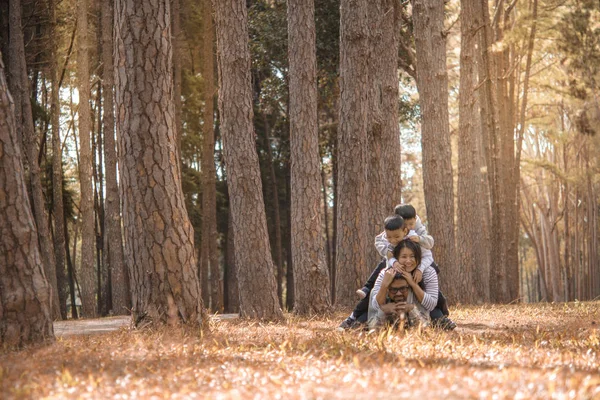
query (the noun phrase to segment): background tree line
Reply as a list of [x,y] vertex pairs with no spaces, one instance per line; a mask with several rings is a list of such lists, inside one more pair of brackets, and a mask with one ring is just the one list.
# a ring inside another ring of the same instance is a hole
[[[592,0],[432,1],[269,0],[216,2],[180,0],[162,1],[155,11],[135,11],[131,1],[1,0],[0,5],[0,42],[8,87],[14,104],[15,130],[25,170],[24,175],[44,273],[52,290],[52,318],[80,317],[74,305],[81,299],[83,317],[140,311],[136,318],[184,318],[197,312],[196,293],[201,293],[203,306],[214,312],[240,312],[247,317],[280,318],[282,308],[302,313],[322,312],[334,304],[347,306],[377,258],[371,242],[385,216],[401,201],[414,203],[436,241],[434,257],[442,267],[442,287],[453,303],[586,300],[600,294],[598,206],[598,163],[600,107],[597,83],[600,54],[600,6]],[[152,42],[152,30],[170,33],[167,43]],[[160,88],[173,100],[160,99]],[[159,301],[155,293],[172,293]]]

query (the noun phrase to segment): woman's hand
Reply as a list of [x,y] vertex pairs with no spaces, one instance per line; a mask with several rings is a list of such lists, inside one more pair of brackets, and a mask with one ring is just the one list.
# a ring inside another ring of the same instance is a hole
[[421,282],[423,273],[419,269],[415,269],[413,272],[413,278],[415,282],[415,283],[419,284],[417,283]]

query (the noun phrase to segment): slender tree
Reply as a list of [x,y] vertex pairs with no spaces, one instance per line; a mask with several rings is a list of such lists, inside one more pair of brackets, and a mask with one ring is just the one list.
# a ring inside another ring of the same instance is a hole
[[203,189],[202,196],[202,262],[207,264],[203,270],[210,270],[210,288],[211,310],[217,312],[223,312],[223,290],[217,250],[217,240],[218,236],[217,227],[216,186],[216,173],[214,153],[215,142],[214,123],[214,58],[213,45],[214,41],[211,0],[204,0],[203,5],[204,9],[203,16],[203,54],[204,110],[202,166]]
[[250,76],[250,54],[248,46],[247,6],[244,0],[214,0],[213,5],[216,12],[217,52],[219,79],[219,112],[220,118],[231,210],[235,237],[234,243],[239,287],[240,315],[244,317],[255,317],[265,319],[280,319],[282,315],[277,296],[273,262],[270,249],[258,159],[254,138],[252,98],[252,90]]
[[89,102],[90,96],[90,82],[88,36],[88,0],[80,0],[77,6],[77,73],[79,98],[78,119],[78,127],[80,143],[80,155],[79,170],[81,199],[80,204],[82,223],[81,266],[80,279],[82,294],[82,312],[84,317],[95,317],[97,312],[96,302],[97,278],[95,271],[95,254],[96,240],[94,219],[92,154],[90,133],[91,129],[91,115]]
[[127,315],[131,307],[129,287],[129,279],[124,261],[120,209],[120,201],[117,177],[117,156],[115,140],[115,129],[113,93],[114,84],[113,39],[112,31],[113,27],[113,0],[102,0],[101,4],[102,40],[102,84],[104,108],[103,113],[104,147],[106,179],[105,226],[104,245],[106,257],[110,272],[112,309],[114,315]]
[[0,58],[0,228],[0,343],[6,346],[21,346],[31,343],[41,342],[53,338],[53,329],[51,313],[51,289],[46,279],[38,245],[38,237],[30,207],[26,188],[12,100],[7,87],[3,64]]
[[325,259],[324,236],[322,231],[320,205],[320,165],[317,111],[317,86],[315,28],[313,0],[288,0],[288,36],[290,111],[291,168],[291,184],[294,189],[291,194],[291,233],[295,298],[294,311],[299,314],[323,313],[330,307],[329,276]]
[[[421,115],[421,138],[423,158],[423,171],[424,193],[430,232],[436,240],[434,251],[435,260],[443,268],[449,268],[457,263],[455,247],[453,177],[451,158],[450,133],[448,107],[448,78],[446,60],[446,44],[444,26],[444,2],[436,0],[413,0],[413,17],[417,64],[417,85]],[[455,296],[454,286],[449,285],[445,288],[451,299]]]
[[133,313],[136,324],[149,322],[175,324],[181,322],[195,324],[203,322],[203,311],[199,283],[197,279],[193,229],[186,210],[181,184],[181,173],[178,158],[173,96],[170,8],[169,0],[150,1],[116,0],[115,5],[115,88],[117,131],[119,150],[119,165],[125,234],[125,256],[130,269]]
[[367,122],[368,88],[368,29],[367,20],[368,4],[366,0],[342,0],[340,7],[340,123],[338,133],[337,229],[336,258],[336,303],[342,305],[352,305],[355,300],[355,291],[361,284],[367,274],[368,264],[366,260],[367,245],[372,241],[368,238],[367,183],[368,157]]
[[66,263],[65,230],[65,222],[63,198],[62,142],[60,136],[60,113],[58,55],[58,49],[59,43],[57,35],[56,0],[49,0],[49,10],[51,21],[51,51],[49,68],[51,72],[52,85],[51,100],[52,151],[53,202],[54,246],[56,265],[57,287],[60,311],[63,319],[67,319],[67,312],[66,303],[67,293],[66,288],[67,280],[65,272]]

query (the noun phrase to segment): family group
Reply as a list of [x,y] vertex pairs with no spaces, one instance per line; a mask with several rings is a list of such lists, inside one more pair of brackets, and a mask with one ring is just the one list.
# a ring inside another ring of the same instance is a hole
[[427,231],[413,206],[408,203],[395,206],[394,215],[387,217],[384,222],[384,231],[375,237],[375,247],[383,259],[373,271],[363,287],[356,292],[360,300],[351,314],[338,326],[340,330],[364,327],[368,329],[375,329],[383,327],[404,328],[419,326],[430,326],[447,330],[454,330],[457,326],[449,317],[447,301],[439,289],[439,268],[433,260],[432,249],[435,241]]

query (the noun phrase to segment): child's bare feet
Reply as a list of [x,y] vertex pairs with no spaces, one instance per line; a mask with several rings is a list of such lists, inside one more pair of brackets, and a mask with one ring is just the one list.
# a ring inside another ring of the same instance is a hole
[[366,295],[363,290],[359,289],[356,292],[356,294],[361,298],[359,299],[363,299],[367,296]]

